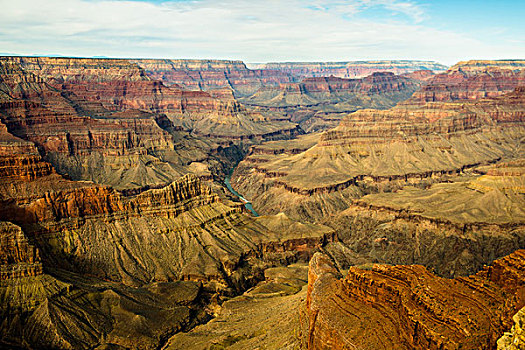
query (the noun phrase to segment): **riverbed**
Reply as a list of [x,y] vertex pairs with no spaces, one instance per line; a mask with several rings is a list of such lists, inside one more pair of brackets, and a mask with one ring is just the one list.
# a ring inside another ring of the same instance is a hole
[[247,209],[255,216],[259,216],[259,215],[253,208],[252,204],[240,194],[232,188],[230,181],[231,175],[231,174],[227,176],[226,177],[224,181],[224,182],[230,192],[239,198],[244,204]]

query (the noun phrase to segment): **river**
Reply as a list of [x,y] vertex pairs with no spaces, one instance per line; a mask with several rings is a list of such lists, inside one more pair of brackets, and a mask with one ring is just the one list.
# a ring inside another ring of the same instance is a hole
[[240,199],[244,204],[247,209],[255,216],[259,216],[258,214],[253,208],[252,204],[246,199],[236,191],[232,188],[230,181],[231,176],[233,172],[233,171],[225,178],[224,182],[226,185],[229,191]]

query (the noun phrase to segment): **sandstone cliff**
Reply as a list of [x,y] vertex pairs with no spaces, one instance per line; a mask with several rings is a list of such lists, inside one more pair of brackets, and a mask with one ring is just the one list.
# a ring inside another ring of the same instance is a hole
[[425,86],[413,96],[410,102],[416,103],[420,102],[466,100],[474,100],[482,98],[493,97],[512,91],[517,87],[525,85],[525,61],[521,60],[504,60],[500,61],[474,61],[460,62],[452,67],[444,73],[437,75],[429,80],[427,85]]
[[450,280],[437,277],[421,266],[401,266],[373,265],[366,268],[352,267],[343,280],[330,260],[325,255],[315,255],[310,263],[307,303],[310,322],[308,340],[308,349],[488,349],[495,348],[496,340],[509,325],[512,315],[523,306],[525,282],[522,275],[525,253],[522,249],[511,255],[495,261],[476,275]]

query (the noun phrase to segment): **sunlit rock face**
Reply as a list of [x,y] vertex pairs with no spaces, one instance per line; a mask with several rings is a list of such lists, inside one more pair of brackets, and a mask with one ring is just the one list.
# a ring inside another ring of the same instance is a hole
[[469,349],[494,348],[497,340],[510,324],[511,317],[525,302],[523,295],[525,285],[522,272],[525,256],[523,249],[493,262],[492,266],[486,267],[477,274],[464,278],[448,279],[437,277],[421,265],[400,265],[394,266],[375,264],[359,267],[351,267],[344,279],[326,255],[316,254],[310,262],[307,302],[309,321],[308,349],[350,349],[354,348],[375,349]]
[[472,60],[457,63],[445,72],[430,79],[428,84],[415,94],[411,100],[415,104],[417,100],[422,103],[427,102],[439,101],[474,100],[499,96],[512,91],[516,88],[521,86],[525,86],[525,61],[521,60],[481,61]]
[[520,309],[513,317],[514,324],[509,332],[505,332],[503,336],[497,341],[498,350],[517,350],[524,347],[525,345],[524,320],[525,322],[525,308]]
[[190,90],[203,90],[212,93],[217,90],[224,89],[230,89],[238,97],[252,94],[262,86],[270,86],[288,82],[294,82],[297,78],[292,75],[278,70],[254,69],[248,69],[242,61],[212,60],[143,60],[132,60],[145,70],[145,71],[153,80],[160,80],[164,82],[169,86],[176,84]]

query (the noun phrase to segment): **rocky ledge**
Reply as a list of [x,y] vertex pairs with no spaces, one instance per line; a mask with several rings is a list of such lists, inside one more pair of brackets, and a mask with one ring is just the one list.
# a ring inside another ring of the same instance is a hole
[[495,348],[496,341],[511,324],[512,317],[524,304],[525,281],[522,273],[525,262],[525,251],[521,250],[495,261],[478,273],[467,278],[445,279],[436,276],[420,265],[404,266],[373,265],[351,268],[343,279],[327,255],[316,254],[310,262],[307,303],[309,319],[308,349],[456,349],[461,348],[466,349]]

